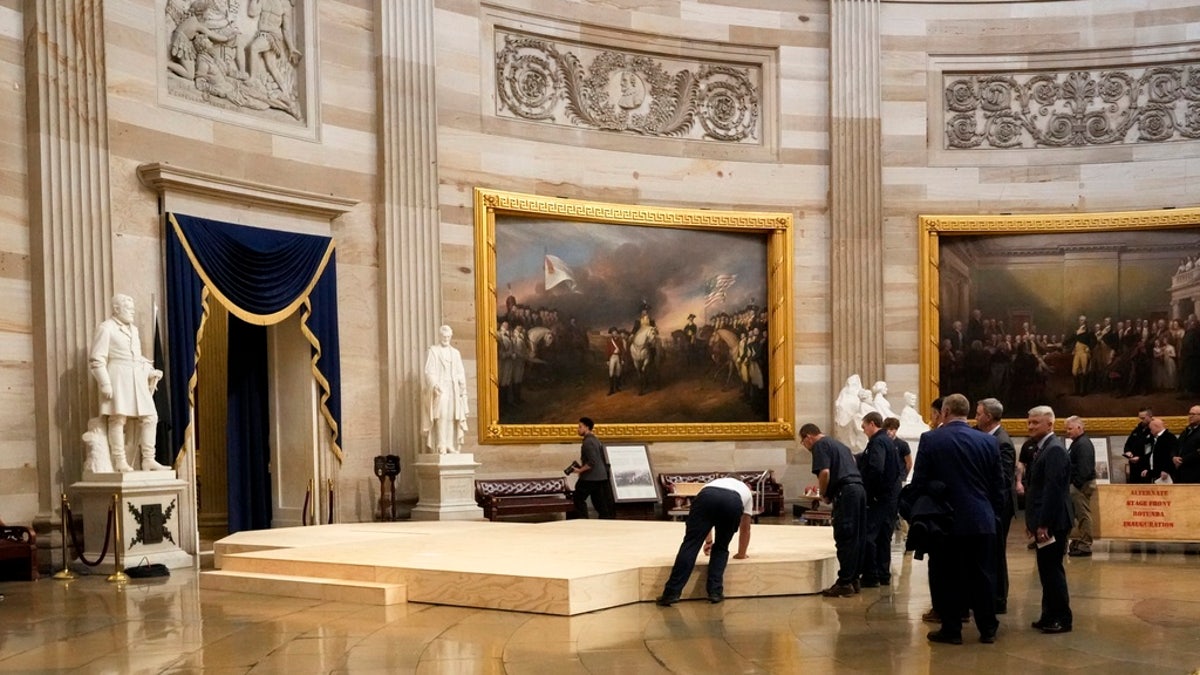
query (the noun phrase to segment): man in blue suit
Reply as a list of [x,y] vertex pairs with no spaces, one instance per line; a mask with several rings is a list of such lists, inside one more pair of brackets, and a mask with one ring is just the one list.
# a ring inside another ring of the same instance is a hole
[[1070,479],[1070,462],[1069,455],[1061,440],[1053,434],[1054,412],[1049,406],[1038,406],[1028,411],[1027,426],[1030,440],[1039,444],[1029,470],[1029,483],[1026,502],[1026,529],[1037,545],[1036,562],[1042,588],[1041,617],[1031,625],[1048,634],[1071,632],[1073,618],[1069,603],[1068,587],[1063,561],[1073,520],[1069,491]]
[[998,624],[995,612],[995,583],[997,514],[1002,512],[1003,482],[999,446],[995,437],[972,428],[966,424],[970,404],[962,394],[952,394],[944,399],[942,409],[942,427],[921,435],[912,484],[916,490],[934,493],[934,483],[943,483],[946,501],[953,510],[953,525],[948,536],[930,555],[930,588],[934,609],[941,620],[941,628],[926,635],[931,642],[962,644],[962,617],[968,608],[973,610],[982,643],[994,642]]

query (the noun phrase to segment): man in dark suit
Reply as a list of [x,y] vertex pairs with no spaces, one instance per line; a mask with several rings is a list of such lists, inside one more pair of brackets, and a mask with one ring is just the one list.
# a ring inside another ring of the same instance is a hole
[[1188,425],[1179,436],[1179,453],[1173,460],[1175,471],[1175,482],[1194,484],[1200,483],[1200,406],[1192,406],[1188,412]]
[[1148,425],[1151,436],[1151,450],[1146,459],[1148,460],[1141,473],[1141,483],[1152,483],[1156,481],[1169,478],[1173,481],[1173,474],[1175,470],[1174,459],[1179,453],[1179,443],[1177,437],[1167,429],[1162,418],[1153,417]]
[[1096,485],[1095,450],[1092,441],[1085,433],[1083,420],[1077,416],[1071,416],[1066,421],[1066,434],[1072,441],[1069,450],[1071,473],[1069,492],[1074,513],[1074,530],[1078,536],[1070,541],[1068,556],[1092,556],[1091,548],[1093,539],[1090,509],[1090,501]]
[[962,394],[951,394],[944,399],[942,407],[942,427],[921,435],[912,484],[915,491],[933,492],[934,483],[943,484],[946,500],[953,510],[953,525],[947,539],[930,554],[930,588],[935,611],[941,619],[941,628],[926,635],[931,642],[961,644],[962,617],[966,609],[972,608],[982,643],[994,642],[998,623],[995,613],[995,556],[997,513],[1002,510],[1003,489],[999,447],[995,438],[968,426],[965,421],[970,409],[967,399]]
[[1002,506],[997,514],[999,518],[996,541],[996,614],[1003,614],[1007,612],[1007,603],[1009,583],[1006,549],[1011,523],[1015,514],[1015,496],[1014,492],[1016,463],[1016,454],[1015,447],[1009,435],[1001,425],[1003,406],[996,398],[987,398],[977,402],[976,411],[976,425],[978,429],[995,437],[999,445],[1000,466],[1003,476]]
[[1142,471],[1146,467],[1147,457],[1147,449],[1151,444],[1151,435],[1149,429],[1149,423],[1153,416],[1153,411],[1149,408],[1144,408],[1137,413],[1139,421],[1127,438],[1123,450],[1123,456],[1127,459],[1129,483],[1140,483],[1149,482],[1142,479]]
[[1070,478],[1070,458],[1061,441],[1053,434],[1054,412],[1049,406],[1038,406],[1029,411],[1027,421],[1029,438],[1039,445],[1029,469],[1029,481],[1026,500],[1026,532],[1037,545],[1036,562],[1042,590],[1041,617],[1031,625],[1049,635],[1072,631],[1073,616],[1070,608],[1068,587],[1063,561],[1072,520],[1069,492]]
[[869,439],[863,452],[858,456],[857,463],[863,481],[867,499],[866,525],[862,548],[861,587],[873,587],[890,585],[891,539],[895,528],[902,475],[902,465],[899,455],[889,434],[883,427],[884,422],[880,412],[870,412],[864,416],[860,427]]

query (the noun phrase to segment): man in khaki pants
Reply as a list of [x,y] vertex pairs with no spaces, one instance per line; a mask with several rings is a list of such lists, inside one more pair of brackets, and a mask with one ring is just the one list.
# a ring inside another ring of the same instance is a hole
[[1071,416],[1066,421],[1066,434],[1072,441],[1069,449],[1070,463],[1070,494],[1074,515],[1074,526],[1073,535],[1068,552],[1068,556],[1091,556],[1093,539],[1090,501],[1095,489],[1095,450],[1092,442],[1085,433],[1083,420],[1077,416]]

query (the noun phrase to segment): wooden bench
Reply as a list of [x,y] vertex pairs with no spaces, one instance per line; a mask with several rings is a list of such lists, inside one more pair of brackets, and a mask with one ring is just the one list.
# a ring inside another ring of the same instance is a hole
[[554,513],[574,514],[573,491],[568,487],[565,477],[475,480],[475,498],[488,520],[495,521],[502,517]]
[[0,581],[11,580],[25,580],[34,581],[38,578],[36,533],[30,528],[21,526],[8,526],[0,522]]
[[[675,483],[683,484],[706,483],[731,473],[743,481],[755,493],[758,489],[758,482],[764,471],[737,471],[731,472],[723,471],[701,472],[662,472],[658,477],[662,491],[662,513],[668,518],[673,510],[678,511],[674,491]],[[768,471],[766,479],[762,483],[763,492],[762,515],[781,516],[783,512],[783,488],[775,479],[772,471]]]

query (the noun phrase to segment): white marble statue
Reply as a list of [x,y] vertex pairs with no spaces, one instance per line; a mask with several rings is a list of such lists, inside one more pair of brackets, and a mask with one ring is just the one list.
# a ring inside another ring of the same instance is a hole
[[869,440],[862,428],[862,421],[865,416],[872,412],[877,412],[871,402],[871,391],[864,389],[860,389],[858,393],[858,406],[854,414],[853,427],[854,433],[851,448],[856,452],[862,451],[866,446]]
[[897,435],[904,439],[909,440],[919,439],[921,434],[931,429],[916,408],[917,404],[917,395],[911,392],[904,392],[905,406],[899,415],[900,425]]
[[451,345],[452,329],[444,325],[439,328],[439,342],[429,347],[424,372],[424,385],[422,389],[422,434],[426,440],[423,452],[443,454],[460,453],[467,427],[468,403],[466,389],[465,372],[460,352]]
[[877,381],[872,388],[873,397],[872,404],[876,411],[878,411],[884,419],[891,417],[898,417],[886,397],[888,390],[888,384],[884,381]]
[[858,394],[862,389],[861,377],[857,374],[853,374],[848,377],[844,386],[839,393],[834,403],[834,427],[832,436],[836,439],[849,446],[853,446],[856,422],[855,417],[859,408]]
[[[110,471],[127,472],[135,470],[126,460],[125,427],[129,419],[137,419],[139,430],[138,442],[142,470],[168,470],[155,460],[156,432],[158,419],[152,395],[163,375],[162,371],[154,368],[152,363],[142,355],[139,333],[133,322],[135,314],[133,299],[127,295],[117,294],[112,298],[112,316],[99,325],[89,353],[89,371],[98,384],[100,396],[100,415],[104,419],[105,439],[112,459]],[[99,441],[89,444],[89,455],[99,451]],[[88,435],[97,436],[100,427],[89,424]],[[102,462],[89,460],[88,465],[103,466]]]

